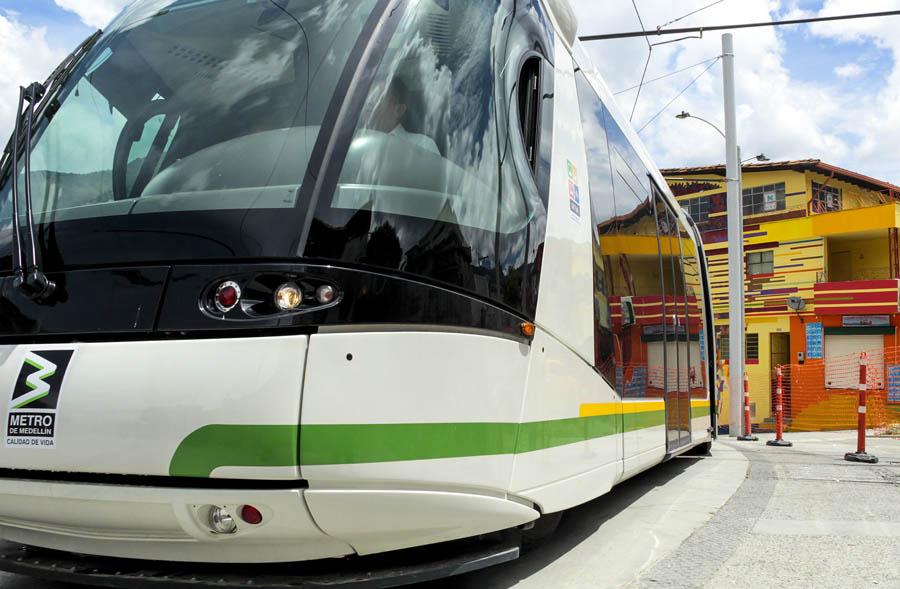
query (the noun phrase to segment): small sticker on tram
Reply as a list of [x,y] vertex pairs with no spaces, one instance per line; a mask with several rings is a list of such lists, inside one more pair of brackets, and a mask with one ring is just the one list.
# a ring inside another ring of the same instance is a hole
[[578,185],[578,172],[577,168],[571,161],[567,161],[569,203],[570,209],[574,221],[580,221],[581,215],[581,210],[580,189]]
[[45,350],[27,352],[13,388],[6,425],[5,446],[11,448],[55,449],[57,436],[57,416],[61,391],[64,377],[73,354],[75,350]]

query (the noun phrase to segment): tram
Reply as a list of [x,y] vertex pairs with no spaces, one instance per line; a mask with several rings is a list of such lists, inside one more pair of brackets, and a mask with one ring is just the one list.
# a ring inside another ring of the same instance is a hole
[[[0,192],[0,372],[3,389],[0,465],[0,569],[135,588],[151,566],[169,566],[158,580],[213,566],[210,583],[224,582],[221,566],[242,564],[282,571],[283,563],[347,562],[426,547],[431,555],[466,539],[519,538],[501,550],[461,558],[418,579],[469,570],[516,557],[521,538],[558,520],[558,513],[606,494],[615,485],[680,453],[708,451],[714,434],[714,345],[709,288],[701,241],[576,39],[577,21],[567,0],[138,0],[68,57],[47,82],[22,89],[15,133],[3,159]],[[377,586],[411,581],[395,569]]]

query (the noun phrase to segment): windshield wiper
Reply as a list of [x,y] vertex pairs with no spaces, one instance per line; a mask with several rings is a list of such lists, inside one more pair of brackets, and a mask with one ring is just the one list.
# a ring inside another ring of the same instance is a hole
[[[55,292],[56,284],[47,277],[40,267],[32,206],[31,181],[31,159],[32,137],[36,115],[51,117],[55,114],[55,94],[100,37],[103,31],[98,31],[90,36],[57,67],[44,85],[36,82],[25,88],[21,87],[13,136],[6,150],[8,169],[12,176],[11,195],[13,220],[12,224],[13,240],[13,273],[15,286],[32,300],[44,301]],[[20,140],[24,129],[24,178],[27,239],[23,240],[21,232],[19,181]],[[41,103],[45,96],[52,102],[46,105]]]
[[[15,124],[12,149],[12,189],[11,193],[13,218],[12,226],[15,251],[13,272],[15,286],[33,300],[45,300],[55,291],[56,284],[48,278],[41,269],[37,255],[37,249],[32,206],[31,181],[31,148],[35,109],[47,90],[39,83],[35,82],[27,88],[21,87]],[[18,176],[20,147],[19,140],[23,124],[25,136],[23,173],[24,173],[27,244],[23,243],[20,226],[19,207],[20,198]]]

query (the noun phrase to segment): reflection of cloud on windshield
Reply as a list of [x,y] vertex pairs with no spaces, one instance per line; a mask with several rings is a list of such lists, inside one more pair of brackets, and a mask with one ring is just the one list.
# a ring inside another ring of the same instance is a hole
[[86,174],[111,169],[116,143],[126,120],[117,110],[111,109],[108,102],[85,78],[78,82],[77,92],[70,95],[45,131],[32,154],[32,168],[35,172],[49,170],[65,173]]
[[[497,216],[498,170],[500,155],[497,144],[494,99],[495,72],[492,62],[492,42],[500,28],[498,10],[487,2],[455,3],[452,10],[445,14],[426,3],[419,16],[420,30],[414,32],[397,52],[390,77],[398,76],[418,95],[422,103],[416,131],[433,138],[445,156],[456,167],[448,167],[442,190],[451,197],[449,203],[459,224],[489,229],[494,228]],[[507,198],[502,205],[513,208],[501,216],[520,226],[525,211],[515,209],[522,204],[519,198]],[[471,243],[475,251],[491,251],[494,243]],[[511,228],[501,227],[501,231],[508,232]]]
[[[331,30],[338,25],[347,20],[350,7],[347,1],[341,1],[331,0],[329,1],[320,3],[315,7],[305,13],[303,18],[304,26],[307,26],[306,21],[310,21],[317,32],[327,31]],[[287,2],[286,4],[282,4],[288,11],[293,13],[292,6],[293,2]]]
[[123,10],[109,25],[105,31],[108,34],[115,32],[120,33],[128,30],[140,24],[147,19],[154,16],[167,7],[175,3],[178,0],[145,0],[135,2]]
[[241,42],[236,54],[225,62],[216,74],[210,86],[209,100],[212,105],[221,109],[230,109],[250,95],[259,93],[261,89],[282,82],[287,82],[293,74],[293,56],[302,40],[302,33],[298,33],[291,41],[273,44],[268,38],[255,37]]

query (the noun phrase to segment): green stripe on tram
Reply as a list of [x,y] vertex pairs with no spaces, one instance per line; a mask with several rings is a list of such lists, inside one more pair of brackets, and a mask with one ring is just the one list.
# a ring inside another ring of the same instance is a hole
[[710,408],[708,400],[703,406],[692,406],[691,411],[691,415],[692,419],[710,416]]
[[[337,465],[439,459],[524,453],[577,443],[625,432],[663,425],[665,421],[665,411],[648,411],[636,413],[604,415],[521,423],[471,423],[352,424],[292,425],[210,425],[193,432],[179,445],[170,464],[170,476],[207,477],[218,467],[257,467]],[[297,456],[298,441],[301,452]]]
[[513,453],[515,449],[517,424],[511,423],[416,423],[406,424],[305,425],[301,427],[300,463],[305,465],[353,464],[434,459],[505,454]]
[[263,467],[296,466],[299,428],[295,425],[210,425],[201,428],[187,436],[178,447],[170,463],[169,476],[208,478],[216,468],[228,466],[247,467]]
[[627,413],[623,415],[624,427],[624,431],[627,432],[663,425],[665,422],[665,410],[632,413]]

